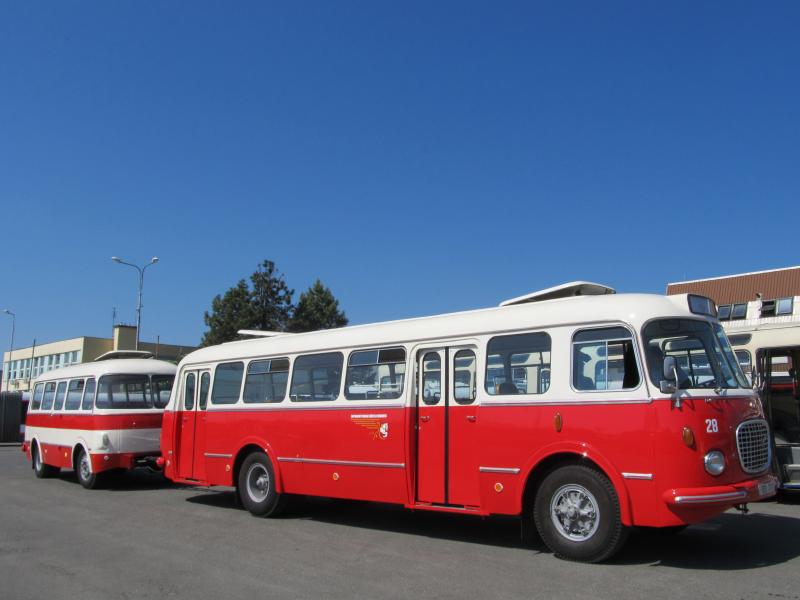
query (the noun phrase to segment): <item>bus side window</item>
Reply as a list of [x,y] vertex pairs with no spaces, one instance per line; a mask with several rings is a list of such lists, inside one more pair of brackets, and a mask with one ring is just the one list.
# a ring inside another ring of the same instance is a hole
[[239,400],[241,390],[244,371],[244,362],[233,362],[231,363],[222,363],[216,366],[212,389],[211,398],[211,404],[236,404]]
[[487,346],[487,364],[485,382],[485,389],[489,395],[534,395],[543,394],[549,390],[551,362],[551,339],[549,334],[541,332],[497,336],[490,339]]
[[405,364],[406,354],[404,348],[387,348],[381,349],[352,352],[349,357],[345,383],[345,398],[349,400],[388,399],[398,399],[402,394],[405,375]]
[[298,356],[295,360],[290,391],[290,399],[295,402],[310,401],[332,401],[338,398],[340,389],[343,361],[343,355],[340,351],[322,354]]
[[31,405],[31,410],[38,410],[41,408],[42,400],[44,392],[44,384],[40,383],[35,385],[34,393]]
[[69,382],[65,406],[64,405],[65,410],[78,410],[81,405],[81,399],[84,387],[84,379],[74,379]]
[[53,410],[61,410],[63,405],[66,391],[67,384],[66,380],[58,383],[57,391],[56,392]]
[[55,382],[47,382],[45,386],[42,402],[41,409],[48,411],[52,409],[54,397],[55,396],[56,384]]
[[85,411],[91,411],[94,403],[94,398],[96,386],[95,378],[88,378],[84,387],[84,392],[82,402],[81,409]]
[[600,391],[633,389],[639,386],[640,380],[631,333],[623,327],[610,327],[599,329],[583,330],[576,333],[573,338],[573,388],[579,391]]

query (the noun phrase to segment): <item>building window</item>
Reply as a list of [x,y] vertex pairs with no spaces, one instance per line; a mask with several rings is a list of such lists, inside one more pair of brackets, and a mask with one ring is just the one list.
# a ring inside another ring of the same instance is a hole
[[742,320],[746,318],[747,314],[747,303],[737,303],[732,305],[730,320]]
[[732,305],[728,304],[718,306],[718,319],[721,321],[729,320],[731,315],[731,306]]
[[767,317],[783,315],[791,315],[793,312],[793,297],[785,297],[776,299],[762,301],[760,313],[762,317]]

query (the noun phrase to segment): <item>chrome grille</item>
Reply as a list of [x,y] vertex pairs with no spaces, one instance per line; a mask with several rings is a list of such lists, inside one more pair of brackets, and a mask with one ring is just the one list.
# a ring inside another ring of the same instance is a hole
[[750,420],[740,424],[736,431],[737,448],[741,465],[744,471],[748,473],[757,473],[767,469],[771,461],[771,448],[768,424],[763,420]]

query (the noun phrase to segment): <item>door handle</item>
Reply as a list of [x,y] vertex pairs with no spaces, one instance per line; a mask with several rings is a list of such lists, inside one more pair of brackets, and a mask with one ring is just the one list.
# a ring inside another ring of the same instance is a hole
[[466,415],[466,420],[470,422],[476,422],[476,416],[474,415],[468,415],[467,417]]
[[428,422],[430,420],[430,416],[421,416],[420,419],[420,421],[424,422]]

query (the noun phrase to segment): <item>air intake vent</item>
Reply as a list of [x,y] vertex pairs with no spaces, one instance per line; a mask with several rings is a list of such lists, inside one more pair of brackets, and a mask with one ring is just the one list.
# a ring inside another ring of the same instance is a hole
[[757,473],[767,469],[771,461],[771,448],[768,424],[763,420],[750,420],[740,424],[736,431],[737,447],[742,468],[747,473]]

